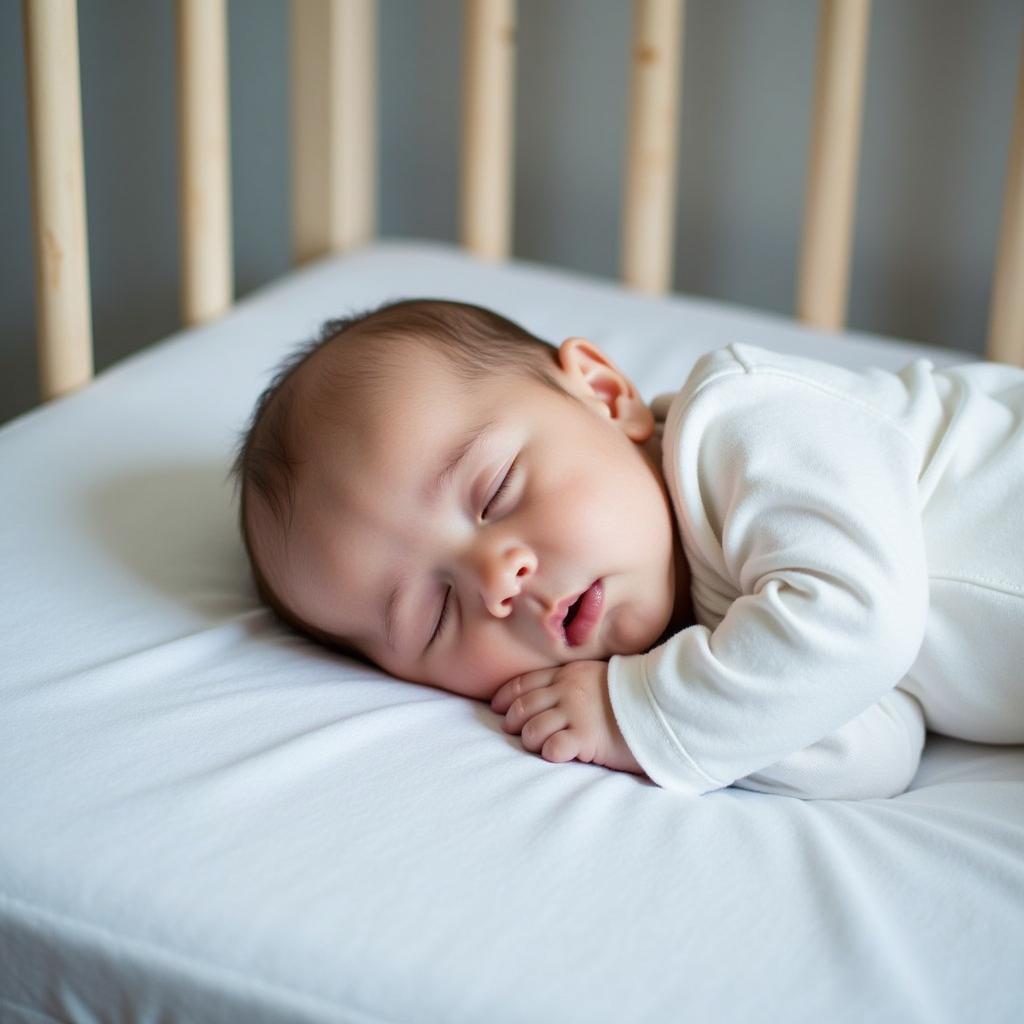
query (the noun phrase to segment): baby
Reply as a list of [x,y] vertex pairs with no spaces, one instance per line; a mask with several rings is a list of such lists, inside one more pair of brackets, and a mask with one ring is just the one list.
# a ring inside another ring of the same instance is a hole
[[916,772],[926,729],[981,742],[1024,742],[1024,370],[984,363],[941,372],[919,359],[900,373],[858,372],[736,344],[700,358],[680,391],[648,406],[627,376],[589,340],[572,336],[555,348],[492,311],[458,302],[406,300],[324,326],[320,339],[293,353],[260,398],[235,460],[242,533],[260,595],[287,623],[335,649],[370,660],[393,675],[489,702],[527,749],[555,763],[576,759],[642,775],[667,788],[699,795],[728,785],[804,797],[862,798],[902,793]]

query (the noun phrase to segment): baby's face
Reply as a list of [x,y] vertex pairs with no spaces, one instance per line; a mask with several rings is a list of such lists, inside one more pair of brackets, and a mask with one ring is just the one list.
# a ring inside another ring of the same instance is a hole
[[283,600],[311,625],[346,638],[391,674],[487,701],[511,677],[534,669],[648,649],[666,629],[689,584],[661,474],[651,414],[629,381],[584,339],[569,339],[559,350],[561,382],[580,402],[516,375],[468,387],[457,380],[441,357],[414,344],[384,391],[359,410],[354,427],[321,430],[298,488],[292,530],[265,560],[268,578]]

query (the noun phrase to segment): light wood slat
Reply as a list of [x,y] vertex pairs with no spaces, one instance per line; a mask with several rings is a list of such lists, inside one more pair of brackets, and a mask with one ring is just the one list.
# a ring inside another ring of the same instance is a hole
[[516,10],[514,0],[465,0],[462,98],[462,150],[460,236],[462,244],[483,259],[497,261],[507,259],[511,252],[513,215]]
[[93,363],[82,135],[77,15],[75,0],[24,0],[23,15],[34,220],[39,378],[42,399],[49,400],[86,384],[93,376]]
[[226,0],[178,0],[177,37],[179,165],[179,192],[181,232],[182,314],[186,326],[202,323],[225,313],[233,301],[233,282]]
[[297,264],[367,243],[377,232],[377,0],[291,0],[291,116],[293,252]]
[[844,326],[848,299],[856,188],[871,0],[821,0],[813,122],[796,303],[798,318],[810,326],[836,331]]
[[987,352],[988,358],[1024,366],[1024,38],[1022,46],[1018,75],[1018,87],[1007,174],[1000,240],[993,286]]
[[290,10],[291,140],[292,240],[294,261],[299,264],[319,257],[333,250],[330,209],[337,204],[337,181],[333,192],[330,165],[331,151],[339,146],[340,124],[332,108],[330,70],[333,62],[331,26],[341,0],[292,0]]
[[631,60],[630,114],[622,230],[621,273],[625,284],[652,293],[663,293],[671,288],[676,217],[676,174],[684,12],[682,0],[634,0]]

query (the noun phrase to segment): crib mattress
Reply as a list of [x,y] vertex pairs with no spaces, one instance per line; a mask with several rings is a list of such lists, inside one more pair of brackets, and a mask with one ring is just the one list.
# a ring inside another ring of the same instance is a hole
[[489,304],[551,340],[585,333],[631,373],[646,396],[678,387],[699,353],[735,341],[892,369],[923,353],[942,365],[969,357],[861,336],[826,337],[779,318],[688,299],[649,300],[610,283],[521,263],[490,267],[449,246],[392,241],[300,270],[245,300],[221,322],[174,336],[109,370],[83,391],[26,415],[0,430],[0,703],[0,1017],[5,1021],[445,1022],[582,1021],[1015,1021],[1024,1002],[1024,748],[986,748],[932,737],[911,791],[893,800],[814,803],[729,789],[694,800],[590,764],[553,765],[525,752],[486,705],[394,679],[323,650],[283,629],[256,601],[236,530],[228,471],[233,443],[272,367],[292,344],[312,336],[321,320],[393,298],[429,294]]

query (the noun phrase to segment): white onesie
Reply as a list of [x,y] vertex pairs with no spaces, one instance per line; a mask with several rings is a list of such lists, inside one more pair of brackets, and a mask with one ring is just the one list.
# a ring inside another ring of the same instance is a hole
[[608,687],[616,719],[631,751],[654,782],[696,795],[729,785],[805,797],[859,798],[894,795],[904,790],[917,770],[925,729],[990,744],[1024,742],[1024,370],[987,362],[937,372],[928,360],[916,360],[898,374],[877,370],[859,372],[737,344],[702,357],[668,409],[663,436],[664,469],[691,574],[695,623],[643,655],[611,657]]

